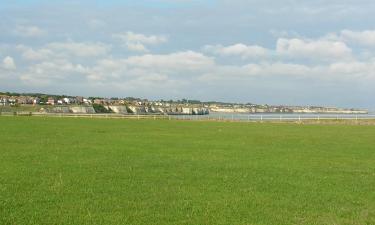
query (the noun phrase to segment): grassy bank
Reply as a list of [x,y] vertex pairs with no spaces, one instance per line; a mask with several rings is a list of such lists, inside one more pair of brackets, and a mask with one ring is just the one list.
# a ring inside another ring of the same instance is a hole
[[375,224],[375,126],[277,124],[204,122],[143,120],[114,120],[61,118],[13,117],[0,117],[0,224],[201,224]]
[[16,106],[0,106],[0,112],[25,112],[39,112],[42,110],[52,109],[55,106],[47,105],[18,105]]

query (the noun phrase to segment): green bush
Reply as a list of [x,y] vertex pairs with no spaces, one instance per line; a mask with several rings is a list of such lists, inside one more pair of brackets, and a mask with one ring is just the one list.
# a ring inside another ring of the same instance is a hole
[[111,110],[104,107],[103,105],[99,104],[93,104],[93,107],[96,113],[109,113],[113,112]]

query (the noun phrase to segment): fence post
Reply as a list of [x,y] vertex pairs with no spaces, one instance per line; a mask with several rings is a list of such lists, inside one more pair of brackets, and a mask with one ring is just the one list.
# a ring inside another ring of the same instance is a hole
[[282,121],[282,115],[280,115],[280,121]]
[[301,116],[299,114],[299,122],[301,122]]

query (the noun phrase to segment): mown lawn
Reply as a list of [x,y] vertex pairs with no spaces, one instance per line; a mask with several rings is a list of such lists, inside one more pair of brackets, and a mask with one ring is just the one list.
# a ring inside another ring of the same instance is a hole
[[133,120],[15,117],[0,117],[0,224],[158,224],[162,225],[175,224],[209,225],[218,224],[255,224],[375,224],[375,126],[316,125],[205,122]]

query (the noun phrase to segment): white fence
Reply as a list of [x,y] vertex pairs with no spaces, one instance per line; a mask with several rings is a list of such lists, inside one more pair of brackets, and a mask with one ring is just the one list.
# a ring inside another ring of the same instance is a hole
[[61,117],[84,118],[97,118],[120,119],[135,119],[172,120],[201,120],[230,121],[249,121],[247,122],[256,121],[305,121],[336,120],[371,120],[375,119],[375,114],[347,115],[333,115],[329,114],[325,115],[315,115],[311,114],[307,115],[303,114],[284,114],[260,114],[262,115],[254,114],[249,115],[247,114],[220,114],[198,115],[162,115],[152,114],[144,115],[122,114],[80,114],[46,113],[17,112],[12,113],[6,112],[2,112],[0,115],[3,116],[26,116],[49,117]]
[[296,115],[290,114],[283,115],[281,114],[268,114],[264,115],[264,114],[259,115],[255,114],[249,115],[244,114],[242,115],[234,114],[236,115],[226,114],[228,115],[219,114],[221,115],[210,114],[212,115],[198,116],[179,116],[175,119],[192,120],[208,120],[231,121],[306,121],[311,120],[315,121],[326,120],[371,120],[375,119],[375,115],[366,114],[356,115],[355,114],[349,115],[329,115],[331,114],[323,115],[314,115],[294,114]]

